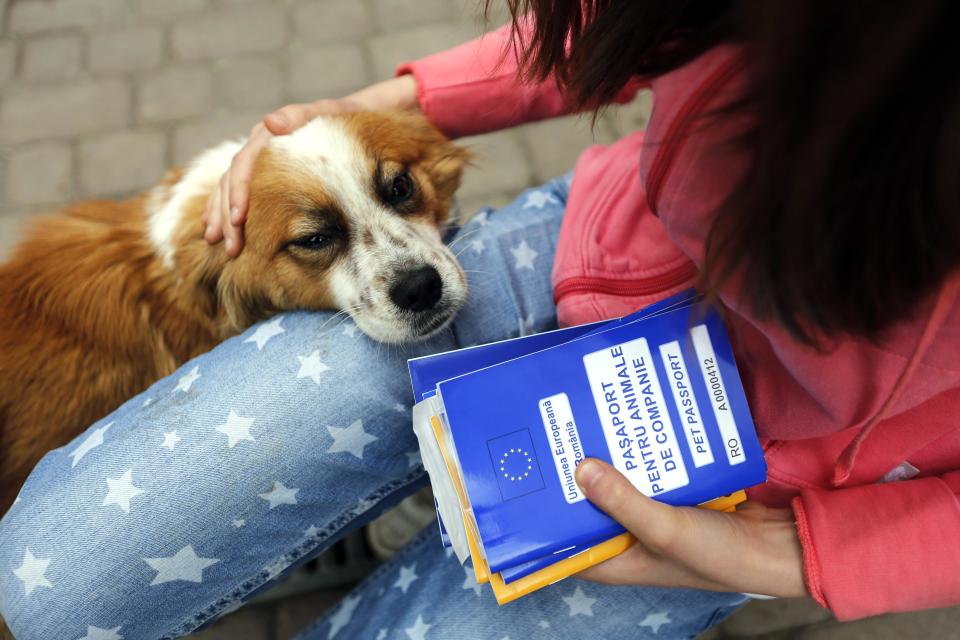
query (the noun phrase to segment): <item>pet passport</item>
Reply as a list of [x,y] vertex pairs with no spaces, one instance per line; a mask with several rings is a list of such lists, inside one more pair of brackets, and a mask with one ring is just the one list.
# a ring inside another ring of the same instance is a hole
[[575,467],[586,457],[602,458],[620,471],[645,495],[672,505],[731,510],[745,498],[743,489],[765,481],[766,467],[721,316],[693,292],[684,292],[623,318],[558,330],[409,360],[408,364],[416,402],[413,412],[414,428],[436,500],[441,537],[463,563],[470,559],[479,583],[489,582],[501,605],[625,551],[635,540],[622,526],[588,502],[574,479]]

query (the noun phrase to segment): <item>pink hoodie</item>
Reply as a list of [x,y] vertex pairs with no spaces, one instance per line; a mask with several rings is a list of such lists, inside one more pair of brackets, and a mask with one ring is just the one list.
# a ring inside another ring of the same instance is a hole
[[[720,292],[728,313],[727,321],[755,420],[764,443],[769,472],[768,482],[749,491],[752,498],[772,506],[793,506],[804,554],[804,572],[810,594],[842,621],[887,612],[960,604],[960,419],[960,303],[956,298],[960,279],[954,278],[918,308],[912,320],[895,326],[881,345],[845,339],[827,354],[799,345],[781,327],[756,319],[742,303],[736,281]],[[717,148],[734,123],[698,117],[736,87],[741,62],[734,47],[718,47],[683,67],[652,81],[654,106],[647,132],[636,132],[609,146],[590,146],[577,161],[553,274],[554,292],[561,324],[576,324],[624,314],[690,286],[702,264],[711,214],[743,172],[744,160]],[[416,77],[420,107],[426,116],[451,136],[478,134],[569,113],[572,108],[553,82],[521,84],[514,55],[502,55],[510,40],[507,29],[397,68]],[[642,84],[627,86],[616,101],[629,101]]]

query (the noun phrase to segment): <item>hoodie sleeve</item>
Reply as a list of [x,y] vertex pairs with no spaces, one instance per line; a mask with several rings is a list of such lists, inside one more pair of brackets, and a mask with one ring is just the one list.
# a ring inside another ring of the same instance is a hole
[[[479,134],[507,128],[517,125],[572,113],[575,107],[552,78],[539,82],[526,82],[521,79],[518,58],[511,33],[511,24],[453,48],[415,61],[403,63],[396,68],[397,75],[412,74],[416,80],[418,104],[425,116],[449,136],[456,137]],[[614,103],[630,102],[644,83],[637,81],[626,85],[615,98]]]
[[841,621],[890,612],[960,605],[960,470],[941,476],[834,490],[806,490],[792,501],[804,557],[804,572],[808,590],[821,605],[830,608]]

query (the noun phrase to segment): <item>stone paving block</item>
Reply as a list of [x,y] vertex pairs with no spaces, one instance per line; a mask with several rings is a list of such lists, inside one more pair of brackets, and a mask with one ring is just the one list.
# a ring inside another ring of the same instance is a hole
[[209,628],[186,637],[190,640],[274,640],[272,628],[273,613],[270,607],[244,607],[224,617]]
[[168,17],[198,11],[207,7],[209,3],[208,0],[137,0],[137,8],[139,13],[145,16],[152,17]]
[[886,615],[845,623],[830,623],[799,630],[791,634],[791,640],[901,640],[908,639],[955,640],[960,638],[960,606],[941,609],[892,615]]
[[33,145],[19,149],[10,155],[7,162],[6,185],[6,196],[10,202],[18,205],[56,203],[61,202],[69,196],[72,190],[72,152],[70,146],[64,143],[52,142]]
[[262,120],[265,111],[251,111],[239,113],[215,113],[204,118],[183,123],[176,127],[173,138],[172,163],[177,166],[184,165],[201,152],[222,142],[246,137],[253,126]]
[[223,106],[239,108],[263,107],[268,110],[280,106],[284,93],[284,74],[277,62],[269,58],[255,57],[239,57],[226,60],[216,68],[216,98]]
[[102,80],[50,85],[25,87],[10,92],[5,96],[0,112],[0,140],[7,144],[40,139],[51,139],[99,132],[126,126],[131,102],[129,87],[119,80]]
[[533,178],[531,166],[519,134],[513,130],[473,137],[463,138],[458,143],[467,146],[474,155],[473,163],[465,169],[463,184],[458,193],[459,197],[468,200],[496,193],[514,193],[532,184]]
[[811,599],[794,598],[796,599],[753,600],[739,610],[719,625],[722,637],[752,638],[789,629],[822,622],[833,619],[833,615]]
[[82,42],[79,35],[55,35],[27,40],[23,45],[20,75],[27,80],[45,80],[64,79],[76,77],[80,71],[82,58]]
[[162,133],[145,131],[123,131],[83,142],[79,150],[80,189],[84,196],[111,196],[140,190],[155,185],[164,174],[166,167],[166,138]]
[[87,65],[93,72],[122,72],[152,68],[158,66],[163,58],[163,33],[160,27],[135,27],[100,31],[91,34],[87,51]]
[[373,59],[375,76],[377,80],[385,79],[393,76],[397,64],[447,49],[473,38],[480,33],[478,28],[458,23],[428,25],[376,36],[370,39],[370,46]]
[[175,57],[190,61],[208,58],[228,58],[241,54],[266,52],[281,48],[286,43],[287,35],[285,15],[279,7],[265,5],[231,7],[187,17],[174,23],[171,35],[171,45]]
[[371,33],[376,25],[365,3],[354,0],[306,0],[298,4],[294,9],[293,18],[296,34],[306,42],[319,43],[328,43],[332,41],[347,39],[357,40]]
[[[421,25],[427,23],[444,21],[457,16],[458,7],[449,0],[418,0],[414,2],[407,0],[375,0],[374,7],[378,26],[383,33],[389,33],[393,30],[401,27]],[[474,6],[474,12],[478,14],[478,10]]]
[[614,139],[618,138],[638,130],[646,129],[652,107],[652,92],[644,90],[639,92],[637,96],[632,102],[622,105],[615,105],[605,109],[601,119],[609,130]]
[[119,21],[128,14],[129,10],[126,0],[19,0],[10,4],[8,21],[9,29],[15,33],[28,34],[77,27],[90,27]]
[[15,42],[11,40],[0,41],[0,85],[6,84],[14,75],[15,69],[17,47]]
[[289,64],[288,88],[292,101],[310,101],[328,97],[332,98],[341,96],[371,84],[372,80],[363,48],[352,44],[343,44],[319,48],[296,48],[291,52]]
[[317,591],[290,598],[280,602],[275,612],[274,635],[275,640],[289,640],[301,632],[332,607],[336,606],[344,596],[348,593],[348,589],[322,589]]
[[173,68],[161,71],[146,78],[139,84],[137,116],[141,122],[158,122],[199,115],[209,111],[213,103],[213,81],[211,72],[204,67],[191,67]]
[[549,120],[524,126],[520,130],[533,162],[533,179],[538,182],[542,182],[572,170],[582,150],[593,144],[609,142],[610,137],[602,127],[591,128],[591,114],[584,114]]
[[19,242],[23,235],[23,231],[28,224],[39,216],[26,210],[14,210],[0,212],[0,264],[9,258],[13,246]]

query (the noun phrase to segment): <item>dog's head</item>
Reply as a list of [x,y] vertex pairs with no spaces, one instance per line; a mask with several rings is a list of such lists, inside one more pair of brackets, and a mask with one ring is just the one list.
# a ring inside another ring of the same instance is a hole
[[240,256],[218,268],[216,287],[222,308],[236,330],[281,309],[333,309],[346,311],[366,334],[385,343],[421,340],[443,329],[466,300],[466,277],[453,254],[442,241],[442,232],[468,153],[448,140],[421,116],[411,113],[356,113],[317,118],[292,134],[274,138],[258,158],[250,186],[250,204],[245,230],[245,247]]

